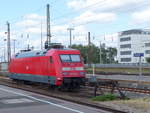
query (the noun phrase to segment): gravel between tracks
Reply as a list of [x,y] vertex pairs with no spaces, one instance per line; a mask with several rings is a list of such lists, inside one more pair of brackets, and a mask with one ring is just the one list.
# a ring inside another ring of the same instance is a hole
[[139,99],[124,100],[116,101],[101,102],[96,102],[99,104],[106,105],[115,109],[117,109],[128,112],[129,113],[150,113],[150,98],[141,98]]

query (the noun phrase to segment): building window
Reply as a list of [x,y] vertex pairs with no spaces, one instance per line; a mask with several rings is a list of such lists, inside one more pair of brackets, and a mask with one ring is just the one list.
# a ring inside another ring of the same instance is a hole
[[120,45],[120,48],[131,48],[131,44],[123,44],[125,45]]
[[131,40],[131,37],[126,37],[124,38],[120,38],[120,42],[129,41]]
[[150,32],[146,31],[143,31],[143,34],[148,35],[150,35]]
[[126,35],[137,34],[142,34],[142,30],[134,29],[133,30],[129,30],[121,32],[121,35],[120,36]]
[[131,58],[121,58],[121,62],[131,62]]
[[150,43],[145,43],[145,47],[150,47]]
[[146,50],[145,53],[146,54],[150,54],[150,50]]
[[121,50],[120,55],[131,55],[131,51],[122,51]]

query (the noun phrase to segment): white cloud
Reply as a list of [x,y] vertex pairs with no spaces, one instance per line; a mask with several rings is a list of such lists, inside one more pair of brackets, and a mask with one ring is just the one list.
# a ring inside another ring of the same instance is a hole
[[0,34],[0,39],[6,37],[6,35],[5,31],[1,31]]
[[[123,19],[123,17],[124,16],[118,14],[121,14],[126,13],[127,15],[128,16],[124,18],[124,20],[130,19],[130,20],[127,21],[131,21],[131,17],[132,12],[137,11],[137,12],[132,15],[133,19],[134,22],[138,23],[149,22],[150,12],[150,10],[149,10],[145,12],[139,12],[147,8],[149,3],[150,3],[149,0],[111,0],[70,0],[67,4],[70,9],[74,9],[75,11],[75,13],[80,13],[80,15],[79,16],[74,18],[72,24],[74,24],[74,26],[79,25],[83,25],[87,23],[89,23],[96,22],[97,24],[114,22],[116,20]],[[109,41],[103,41],[108,44],[106,45],[113,46],[117,47],[117,37],[119,36],[113,36],[113,38],[112,40],[112,36],[106,36],[105,38]],[[96,41],[93,42],[98,45],[98,42]]]
[[22,20],[24,21],[18,22],[16,24],[17,26],[22,27],[27,27],[36,26],[40,24],[39,21],[31,20]]
[[[70,41],[69,35],[69,31],[66,29],[70,26],[66,25],[63,25],[65,26],[56,26],[53,28],[52,29],[52,37],[53,35],[52,40],[52,42],[58,42],[63,44],[64,45],[69,45],[69,39]],[[72,44],[84,44],[87,31],[88,30],[84,27],[86,26],[78,26],[77,28],[76,26],[72,32]]]
[[53,26],[51,27],[52,31],[52,33],[56,33],[57,35],[57,33],[62,34],[67,32],[67,28],[70,26],[66,25],[61,25],[59,26],[58,24],[57,26]]
[[81,25],[82,26],[75,27],[73,34],[73,39],[72,43],[75,44],[81,44],[86,45],[88,43],[87,38],[87,34],[88,30],[85,26]]
[[[30,44],[30,46],[34,46],[36,50],[37,49],[40,49],[41,35],[40,37],[41,31],[41,19],[38,18],[42,18],[44,17],[36,14],[28,14],[30,15],[25,15],[22,21],[20,21],[15,24],[18,31],[17,33],[12,33],[14,34],[13,37],[17,37],[17,42],[19,42],[17,46],[21,49],[26,48],[27,48],[27,45]],[[63,24],[65,25],[61,25],[51,26],[51,30],[52,38],[51,37],[52,42],[58,42],[63,44],[64,45],[69,45],[69,32],[67,30],[68,27],[71,27],[67,24]],[[76,29],[73,32],[73,36],[74,34],[76,38],[74,39],[73,43],[82,43],[84,41],[85,37],[84,35],[84,39],[81,38],[83,37],[78,35],[80,31],[81,32],[83,33],[87,32],[85,26],[79,26],[74,28]],[[45,20],[43,20],[42,26],[43,40],[43,44],[46,39],[46,24]],[[27,36],[29,33],[29,38],[27,38]],[[16,34],[18,35],[15,35]],[[21,36],[22,35],[24,36]]]
[[25,32],[31,34],[40,34],[41,33],[41,29],[37,27],[30,27],[26,29]]
[[44,21],[46,20],[44,16],[41,16],[37,14],[27,14],[29,15],[25,15],[22,20],[22,21],[17,22],[15,25],[19,27],[36,27],[41,25],[41,22],[43,24],[47,23]]
[[114,0],[116,1],[112,0],[73,0],[69,2],[68,5],[69,7],[80,11],[80,9],[83,10],[81,9],[88,10],[92,10],[96,11],[94,10],[98,11],[96,10],[101,11],[112,11],[112,10],[116,11],[120,11],[121,9],[125,9],[134,7],[139,6],[143,3],[145,3],[149,1],[147,0]]
[[37,14],[27,14],[29,15],[25,15],[24,18],[25,19],[40,20],[46,19],[46,17],[45,16],[41,16]]
[[90,22],[101,22],[99,23],[103,22],[101,23],[106,22],[111,22],[115,20],[116,20],[116,15],[113,13],[95,13],[88,11],[82,14],[78,17],[76,17],[75,20],[74,18],[72,23],[75,24],[84,24]]
[[150,22],[150,9],[149,9],[142,11],[133,13],[132,16],[132,23],[137,24],[145,24]]
[[118,45],[118,33],[111,33],[113,34],[108,34],[97,36],[91,41],[95,44],[95,45],[99,47],[101,41],[101,44],[104,44],[108,47],[117,47]]
[[71,8],[78,9],[82,7],[85,7],[85,0],[73,0],[70,2],[68,2],[68,6]]

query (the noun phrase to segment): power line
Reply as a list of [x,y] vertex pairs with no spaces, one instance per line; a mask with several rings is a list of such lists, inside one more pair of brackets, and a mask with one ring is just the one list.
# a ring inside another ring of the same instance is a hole
[[69,13],[66,13],[58,17],[52,19],[53,21],[59,19],[61,18],[59,17],[65,17],[63,16],[67,17],[66,16],[74,15],[74,13],[88,8],[92,6],[97,5],[100,3],[103,3],[107,1],[108,0],[102,0],[104,1],[100,1],[95,3],[91,5],[89,5],[74,11]]
[[[90,22],[85,22],[87,23],[80,24],[74,27],[76,27],[82,25],[83,25],[87,24],[92,23],[97,21],[92,21]],[[145,5],[147,5],[146,3]],[[141,6],[140,5],[140,7],[141,7]],[[129,9],[128,8],[128,10],[129,10]]]
[[[147,3],[139,4],[139,6],[133,7],[128,7],[127,9],[117,12],[119,13],[128,12],[132,12],[138,8],[143,8],[143,6],[149,6],[150,4],[150,2],[145,2]],[[122,9],[122,7],[118,8],[117,9],[117,10]],[[112,12],[114,11],[109,11]]]
[[[91,5],[89,5],[79,9],[72,12],[66,13],[62,15],[52,19],[53,21],[56,20],[63,18],[61,17],[66,17],[72,15],[73,15],[77,12],[81,12],[83,10],[88,10],[89,7],[92,7],[92,9],[95,8],[91,6],[95,6],[99,5],[97,6],[102,7],[106,6],[105,3],[106,5],[109,0],[102,0],[104,1],[100,1],[95,3]],[[117,10],[123,8],[121,7],[119,8],[115,9]],[[147,3],[144,5],[149,5]],[[140,6],[141,8],[141,3]],[[108,11],[111,12],[113,11]],[[136,0],[138,1],[140,0]],[[107,10],[106,8],[105,10]],[[97,8],[97,7],[96,6],[96,8]],[[112,9],[113,9],[113,8],[112,7]]]
[[[101,7],[105,5],[101,5],[99,4],[105,4],[106,2],[106,0],[102,0],[104,1],[100,1],[95,3],[91,5],[89,5],[85,7],[79,9],[73,12],[64,14],[65,15],[62,15],[66,17],[68,15],[69,17],[71,14],[74,14],[74,12],[77,12],[88,8],[92,6],[96,5],[100,5],[100,8]],[[45,5],[43,8],[43,6],[31,12],[36,12],[46,7]],[[53,19],[51,20],[57,20],[59,18],[57,17]],[[147,3],[145,4],[143,5],[150,5]],[[22,18],[24,16],[20,16],[19,18]],[[141,5],[141,3],[139,7],[143,6]],[[16,22],[12,22],[12,24],[14,23]],[[127,11],[130,10],[129,8]],[[17,18],[19,17],[16,18],[14,19],[18,19]],[[119,8],[120,9],[123,7]],[[61,17],[62,17],[62,16],[58,16]],[[54,3],[53,1],[52,3]],[[134,9],[136,9],[135,7]],[[110,12],[112,12],[111,10]],[[15,20],[17,21],[19,20]],[[56,1],[55,0],[55,2],[56,2]],[[117,7],[117,9],[118,9],[118,8]],[[125,9],[125,11],[126,11],[126,10]],[[69,15],[69,14],[70,14],[70,15]]]
[[[96,3],[83,8],[82,8],[78,10],[84,9],[90,7],[94,5],[98,5],[99,2]],[[93,21],[89,21],[91,22],[82,23],[84,24],[79,24],[78,26],[87,24],[95,22]],[[43,8],[41,7],[35,10],[36,11],[37,11]],[[147,3],[143,5],[149,5]],[[138,6],[141,7],[142,7],[142,5]],[[128,11],[130,10],[132,9],[128,9]],[[103,1],[107,2],[105,0]],[[23,17],[22,15],[21,18]],[[72,22],[71,20],[70,23]],[[12,24],[14,23],[13,21]],[[59,25],[61,24],[56,24]],[[54,26],[56,25],[51,25]],[[120,7],[119,9],[121,9]],[[136,9],[135,7],[134,9]],[[72,12],[71,14],[73,14]],[[44,5],[44,7],[45,7],[45,6]],[[117,7],[117,9],[118,9],[118,8]],[[76,12],[76,11],[75,10],[75,12]],[[112,12],[112,11],[111,10],[111,12]],[[17,21],[17,20],[16,19],[16,21]],[[97,21],[97,20],[96,19],[96,21]],[[62,22],[62,24],[63,24],[63,23]]]
[[[86,22],[72,27],[77,27],[83,25],[89,24],[95,22],[97,22],[97,20],[93,21]],[[134,10],[140,7],[147,5],[149,5],[150,3],[146,3],[146,4],[141,5],[138,7],[134,8]],[[133,12],[133,9],[131,8],[127,10],[126,11],[128,11],[132,10]],[[68,23],[72,23],[72,19],[70,22],[65,22]],[[56,25],[60,25],[61,24],[56,24]],[[51,25],[54,26],[55,26],[55,25]],[[112,10],[111,12],[113,12]],[[121,8],[120,7],[120,9],[121,9]],[[77,21],[77,20],[76,19],[76,21]],[[63,23],[62,22],[62,24],[63,24]],[[64,24],[65,24],[65,23],[64,22]],[[125,11],[124,11],[124,12],[125,12]]]
[[[25,14],[20,16],[19,16],[12,19],[14,21],[11,21],[11,24],[16,24],[14,23],[18,22],[18,20],[23,18]],[[42,6],[40,6],[40,7],[30,12],[32,12],[33,13],[34,12],[38,12],[43,9],[45,9],[46,5]],[[31,13],[30,13],[30,14],[31,14]]]

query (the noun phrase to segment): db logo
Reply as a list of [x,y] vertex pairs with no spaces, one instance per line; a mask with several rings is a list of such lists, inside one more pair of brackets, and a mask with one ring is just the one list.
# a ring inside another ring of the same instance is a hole
[[29,70],[29,66],[26,66],[26,70]]

